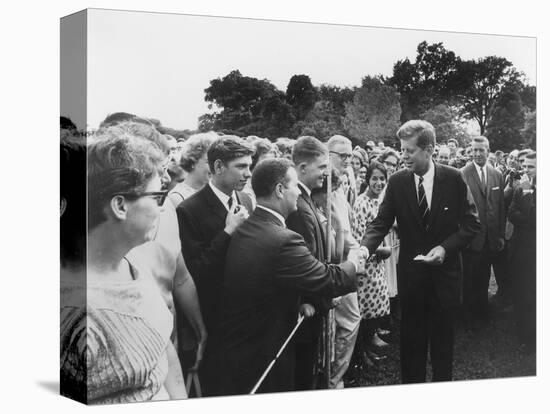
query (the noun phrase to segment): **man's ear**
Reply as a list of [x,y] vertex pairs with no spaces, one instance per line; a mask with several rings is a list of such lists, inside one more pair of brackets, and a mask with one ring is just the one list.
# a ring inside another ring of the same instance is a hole
[[307,163],[306,162],[302,162],[298,164],[298,172],[303,175],[307,172],[306,171]]
[[283,197],[283,189],[284,187],[282,183],[277,183],[275,189],[275,193],[278,199],[282,199]]
[[216,175],[217,174],[221,174],[222,170],[223,170],[224,164],[222,160],[218,159],[214,161],[214,171],[212,171],[212,174]]
[[128,208],[126,200],[123,196],[118,195],[113,197],[110,202],[110,208],[112,213],[117,219],[121,220],[125,220],[127,216]]

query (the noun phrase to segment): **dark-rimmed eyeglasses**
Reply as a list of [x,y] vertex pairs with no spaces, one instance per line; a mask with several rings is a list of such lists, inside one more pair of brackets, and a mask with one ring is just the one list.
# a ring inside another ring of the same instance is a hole
[[351,153],[341,153],[334,151],[329,151],[330,153],[338,155],[342,161],[347,161],[345,160],[351,159],[352,155]]
[[118,193],[113,195],[116,196],[118,195],[126,197],[130,199],[137,199],[143,197],[150,197],[154,198],[157,202],[158,206],[162,206],[168,194],[168,191],[154,191],[152,192],[132,192]]

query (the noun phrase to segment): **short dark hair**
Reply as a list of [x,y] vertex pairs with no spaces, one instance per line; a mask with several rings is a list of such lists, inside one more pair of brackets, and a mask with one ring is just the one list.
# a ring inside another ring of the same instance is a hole
[[150,180],[155,174],[162,175],[162,164],[164,157],[158,146],[138,135],[132,135],[130,131],[114,126],[102,130],[101,134],[89,144],[87,159],[88,185],[88,230],[92,229],[107,219],[103,211],[106,204],[116,193],[139,192],[144,190]]
[[276,185],[280,183],[286,186],[288,179],[287,175],[288,171],[293,165],[291,161],[285,158],[279,158],[275,159],[266,159],[259,162],[253,172],[251,180],[252,187],[255,194],[256,198],[263,198],[271,196],[274,190]]
[[378,170],[383,173],[383,174],[387,181],[387,171],[385,166],[381,163],[376,160],[373,160],[368,167],[366,172],[365,181],[361,184],[359,192],[359,194],[361,194],[368,188],[370,179],[372,177],[374,170]]
[[435,130],[432,124],[426,121],[422,120],[410,120],[403,124],[399,129],[396,134],[398,139],[403,140],[408,140],[418,136],[417,145],[423,150],[430,145],[435,149],[436,141],[436,137]]
[[214,141],[210,146],[207,152],[208,163],[211,171],[214,172],[214,165],[216,160],[220,160],[225,164],[235,159],[245,156],[252,156],[254,153],[254,149],[240,138],[232,136],[222,136]]
[[326,154],[328,150],[324,144],[316,138],[311,136],[300,136],[296,141],[292,149],[292,159],[295,165],[299,165],[299,164],[304,162],[309,163],[316,159],[318,156]]
[[385,166],[381,163],[377,161],[373,161],[369,166],[366,173],[366,177],[365,179],[366,183],[368,183],[373,174],[374,170],[378,170],[383,173],[384,176],[387,180],[387,171]]

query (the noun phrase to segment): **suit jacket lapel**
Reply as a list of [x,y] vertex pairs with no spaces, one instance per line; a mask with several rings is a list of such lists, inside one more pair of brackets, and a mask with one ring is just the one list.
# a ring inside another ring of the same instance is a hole
[[[487,192],[486,188],[484,189],[481,182],[477,169],[473,162],[472,162],[471,166],[470,164],[471,172],[474,176],[474,180],[480,191],[484,199],[486,196]],[[485,178],[486,179],[486,183],[488,186],[489,174],[489,168],[487,168],[487,174]]]
[[321,247],[322,251],[322,262],[326,258],[325,245],[325,233],[320,219],[317,213],[317,209],[313,201],[301,184],[299,182],[299,187],[301,191],[301,196],[306,202],[312,211],[316,220],[317,224],[317,228],[319,232],[320,242]]
[[428,222],[428,228],[432,227],[432,226],[437,215],[440,210],[441,200],[442,200],[443,182],[443,169],[438,164],[434,163],[435,170],[434,173],[434,179],[432,192],[432,196],[430,210],[430,214]]
[[206,184],[204,191],[204,195],[207,202],[211,209],[213,214],[219,217],[220,219],[225,220],[227,215],[227,211],[225,207],[220,200],[211,189],[209,184]]
[[412,214],[415,219],[420,227],[422,227],[422,220],[420,215],[420,211],[417,198],[416,185],[413,172],[409,171],[406,177],[405,194],[407,199],[408,199]]

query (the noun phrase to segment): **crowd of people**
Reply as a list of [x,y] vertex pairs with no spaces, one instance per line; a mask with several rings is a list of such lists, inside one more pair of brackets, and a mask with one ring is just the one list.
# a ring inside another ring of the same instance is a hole
[[536,334],[536,152],[529,149],[491,152],[488,139],[480,135],[463,147],[454,139],[438,144],[433,126],[426,121],[409,120],[397,131],[396,148],[372,141],[354,148],[350,139],[338,134],[323,142],[312,136],[271,140],[255,136],[239,137],[210,131],[179,140],[159,132],[147,118],[127,113],[110,114],[91,137],[83,138],[66,117],[61,124],[61,392],[87,404],[109,403],[344,387],[344,375],[353,362],[367,371],[382,360],[393,330],[399,329],[402,383],[425,382],[429,353],[434,381],[452,381],[454,330],[457,321],[470,330],[484,329],[491,317],[488,290],[492,271],[498,285],[497,304],[502,311],[515,313],[517,334],[527,353],[535,350]]

